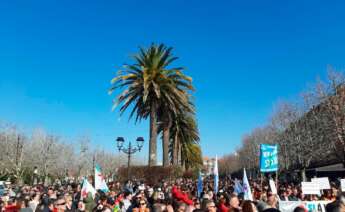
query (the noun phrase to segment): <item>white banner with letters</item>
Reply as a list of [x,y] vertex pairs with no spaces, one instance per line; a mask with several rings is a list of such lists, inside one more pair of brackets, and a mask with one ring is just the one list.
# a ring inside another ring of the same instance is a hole
[[331,202],[329,201],[279,201],[279,210],[282,212],[289,212],[293,211],[296,207],[302,206],[304,208],[308,210],[308,212],[326,212],[326,205]]

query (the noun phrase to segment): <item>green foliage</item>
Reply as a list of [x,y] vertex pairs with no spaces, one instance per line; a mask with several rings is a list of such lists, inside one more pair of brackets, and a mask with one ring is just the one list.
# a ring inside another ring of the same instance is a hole
[[[177,166],[171,166],[167,167],[157,166],[150,167],[146,166],[132,166],[130,169],[130,178],[133,179],[142,180],[152,185],[157,185],[157,184],[162,182],[162,180],[167,180],[167,176],[169,176],[170,180],[173,180],[177,178],[182,177],[183,173],[181,167]],[[124,167],[119,169],[117,174],[118,180],[123,182],[127,180],[127,167]]]
[[[160,131],[164,131],[166,136],[163,136],[163,141],[165,148],[164,150],[168,149],[169,143],[169,130],[174,121],[180,116],[186,114],[194,114],[194,107],[190,100],[190,96],[189,92],[194,90],[191,77],[184,75],[182,67],[177,67],[171,68],[170,66],[177,58],[172,53],[173,48],[168,47],[163,44],[157,45],[153,44],[148,48],[139,48],[139,53],[133,56],[134,63],[125,65],[123,70],[119,71],[116,77],[111,80],[112,86],[109,91],[110,94],[117,90],[121,93],[115,98],[113,108],[114,109],[120,105],[119,111],[121,115],[129,108],[131,108],[129,118],[135,117],[136,122],[149,117],[154,122],[150,124],[150,159],[156,150],[152,150],[156,142],[157,128],[156,117],[158,117]],[[163,157],[168,160],[169,151],[164,151]],[[200,139],[191,139],[192,142]],[[183,154],[188,153],[184,149]]]
[[114,108],[123,103],[120,109],[121,114],[128,109],[131,104],[133,106],[130,116],[131,119],[135,114],[137,122],[142,118],[146,119],[149,115],[150,109],[153,104],[157,106],[168,107],[173,112],[177,113],[177,110],[183,106],[188,107],[188,96],[185,90],[193,90],[190,77],[183,75],[183,67],[168,68],[169,65],[178,58],[173,56],[171,47],[169,48],[163,44],[157,45],[153,44],[148,49],[140,48],[138,54],[134,56],[134,63],[129,65],[124,65],[124,70],[120,70],[115,78],[112,79],[112,86],[109,90],[110,94],[117,89],[123,90],[114,102]]
[[175,119],[172,126],[171,131],[171,137],[170,154],[173,161],[174,157],[174,151],[177,152],[176,149],[179,149],[180,153],[180,159],[183,165],[184,163],[187,169],[189,167],[202,166],[202,155],[201,150],[199,144],[200,139],[199,136],[198,127],[194,115],[190,113],[184,113],[178,115]]

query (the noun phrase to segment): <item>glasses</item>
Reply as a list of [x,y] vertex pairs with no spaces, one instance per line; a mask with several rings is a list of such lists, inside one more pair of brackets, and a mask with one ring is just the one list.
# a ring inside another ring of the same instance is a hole
[[64,202],[56,204],[60,206],[62,205],[65,205],[66,203],[67,202]]
[[146,205],[146,203],[144,202],[140,202],[140,205]]

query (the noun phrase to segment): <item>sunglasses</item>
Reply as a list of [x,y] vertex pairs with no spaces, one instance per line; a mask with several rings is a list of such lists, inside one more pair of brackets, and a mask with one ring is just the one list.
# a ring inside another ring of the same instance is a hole
[[140,205],[146,205],[146,203],[144,202],[140,202]]
[[66,203],[67,202],[63,202],[63,203],[56,204],[59,205],[65,205]]

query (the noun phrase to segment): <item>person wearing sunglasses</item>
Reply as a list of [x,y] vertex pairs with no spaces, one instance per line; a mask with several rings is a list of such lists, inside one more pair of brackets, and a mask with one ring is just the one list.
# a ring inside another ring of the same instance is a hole
[[150,210],[148,206],[147,207],[147,203],[145,199],[140,199],[139,202],[138,207],[133,209],[133,212],[150,212]]
[[60,198],[56,200],[55,205],[55,211],[62,212],[64,212],[66,209],[66,202],[64,198]]

